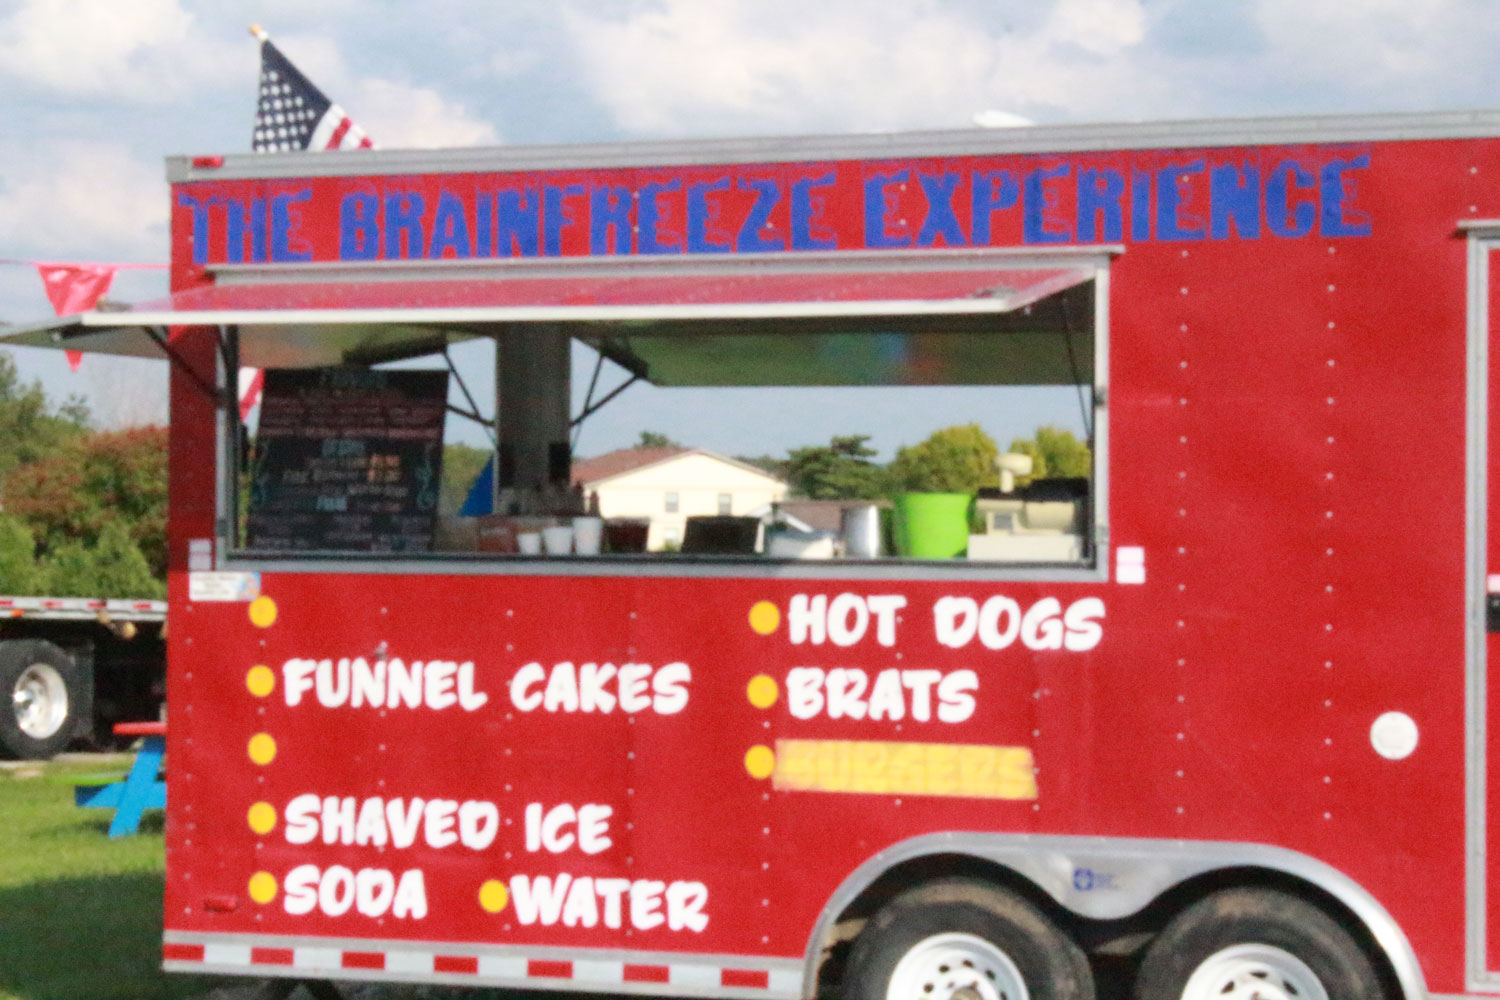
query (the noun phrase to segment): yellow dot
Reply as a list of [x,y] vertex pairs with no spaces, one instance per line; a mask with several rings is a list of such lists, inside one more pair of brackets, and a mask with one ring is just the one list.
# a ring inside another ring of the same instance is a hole
[[277,615],[277,607],[273,599],[266,596],[259,596],[251,602],[248,609],[251,622],[257,627],[264,628],[271,626],[275,622]]
[[272,693],[275,687],[275,674],[269,667],[262,665],[256,665],[247,672],[246,679],[246,687],[251,694],[257,697],[265,697]]
[[744,760],[747,772],[754,778],[761,779],[769,777],[775,769],[775,757],[773,752],[769,747],[762,745],[757,745],[752,747],[746,752]]
[[487,880],[481,886],[479,892],[479,904],[487,913],[498,913],[504,909],[508,902],[508,891],[504,883],[497,880]]
[[268,733],[257,733],[250,738],[248,745],[248,753],[251,760],[258,765],[267,765],[274,759],[277,749],[275,741]]
[[248,825],[255,833],[263,835],[272,831],[275,827],[277,820],[275,808],[269,803],[261,801],[253,804],[248,811],[247,816]]
[[265,904],[271,902],[277,895],[277,883],[275,878],[271,873],[264,871],[258,871],[250,877],[248,884],[248,894],[253,901],[259,904]]
[[766,709],[775,704],[779,696],[779,689],[776,681],[768,675],[762,674],[752,678],[747,686],[747,696],[750,703],[758,709]]
[[749,622],[752,630],[761,635],[768,635],[774,632],[779,626],[781,617],[778,608],[773,602],[763,600],[754,604],[749,613]]

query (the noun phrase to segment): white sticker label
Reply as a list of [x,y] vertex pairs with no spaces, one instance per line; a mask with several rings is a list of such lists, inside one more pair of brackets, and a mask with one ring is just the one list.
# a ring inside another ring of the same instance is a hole
[[189,573],[190,600],[205,602],[249,602],[260,596],[260,576],[258,572],[201,571]]
[[1123,546],[1116,549],[1116,582],[1122,584],[1132,584],[1139,585],[1146,583],[1145,552],[1143,547],[1135,546]]

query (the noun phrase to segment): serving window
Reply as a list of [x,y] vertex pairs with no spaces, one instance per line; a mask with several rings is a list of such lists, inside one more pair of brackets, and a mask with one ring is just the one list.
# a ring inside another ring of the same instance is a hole
[[[658,310],[602,307],[586,318],[496,318],[395,325],[369,321],[322,331],[342,349],[310,351],[305,328],[226,326],[232,357],[264,368],[264,398],[244,423],[229,421],[224,478],[231,551],[239,558],[501,561],[518,569],[703,564],[1086,568],[1099,565],[1102,441],[1103,268],[1034,288],[1007,309],[982,300],[993,284],[957,300],[818,302],[797,308],[715,303]],[[1046,450],[1036,428],[1068,442],[1066,462]]]
[[[896,251],[552,261],[447,261],[422,264],[210,266],[211,281],[150,304],[62,318],[7,332],[10,342],[173,359],[182,374],[220,402],[219,549],[233,565],[287,569],[455,561],[481,572],[709,573],[816,575],[949,575],[997,578],[1103,573],[1108,463],[1106,397],[1109,249]],[[216,328],[221,350],[219,388],[174,355],[170,329]],[[231,384],[249,368],[263,373],[264,399],[242,420]]]

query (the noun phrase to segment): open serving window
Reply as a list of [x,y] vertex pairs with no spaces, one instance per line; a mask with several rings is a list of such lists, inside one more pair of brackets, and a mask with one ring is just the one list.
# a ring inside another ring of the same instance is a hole
[[[158,356],[171,326],[217,326],[222,340],[221,550],[236,559],[296,567],[305,563],[451,559],[531,571],[629,572],[734,565],[786,574],[883,565],[895,573],[940,565],[986,573],[1092,570],[1102,565],[1108,252],[1072,250],[1041,254],[1000,251],[885,252],[640,260],[220,267],[211,284],[123,312],[89,313],[10,334],[13,342]],[[1072,393],[1086,465],[1051,476],[985,430],[1039,390]],[[239,367],[259,370],[264,395],[244,423],[226,391]],[[879,432],[894,443],[884,455],[864,442]],[[953,469],[968,463],[968,478],[956,489]]]

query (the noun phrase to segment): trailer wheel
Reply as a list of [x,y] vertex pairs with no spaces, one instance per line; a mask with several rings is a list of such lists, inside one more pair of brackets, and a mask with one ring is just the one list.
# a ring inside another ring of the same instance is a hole
[[0,695],[5,695],[5,704],[0,706],[0,754],[17,759],[47,759],[62,751],[72,739],[76,728],[78,707],[82,702],[82,676],[77,664],[60,648],[49,642],[37,640],[0,641]]
[[843,991],[848,1000],[1094,1000],[1094,987],[1088,961],[1076,943],[1033,905],[1009,891],[971,880],[944,880],[904,893],[880,910],[859,933],[850,955]]
[[1210,895],[1176,916],[1151,944],[1142,962],[1135,987],[1138,1000],[1381,1000],[1385,992],[1369,958],[1352,936],[1322,910],[1287,893],[1258,889],[1230,889]]

